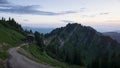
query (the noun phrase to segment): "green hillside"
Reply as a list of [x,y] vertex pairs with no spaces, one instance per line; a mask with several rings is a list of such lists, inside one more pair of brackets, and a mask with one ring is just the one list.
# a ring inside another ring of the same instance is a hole
[[[22,39],[26,38],[25,37],[22,33],[22,29],[20,33],[20,29],[19,31],[15,29],[23,28],[21,27],[16,28],[15,26],[16,25],[20,25],[15,22],[16,21],[11,22],[13,21],[10,22],[10,20],[2,20],[4,19],[0,20],[0,68],[3,68],[3,61],[10,56],[8,55],[7,51],[10,47],[14,47],[22,43]],[[15,23],[15,25],[11,25],[9,24],[14,23]]]
[[32,45],[30,45],[28,46],[30,47],[26,46],[21,47],[25,50],[20,49],[22,50],[19,50],[19,54],[20,53],[24,55],[28,58],[39,63],[46,64],[44,65],[48,65],[58,68],[85,68],[78,65],[70,65],[64,62],[59,61],[53,58],[46,53],[46,51],[42,52],[38,46],[39,45],[34,44],[30,44]]
[[7,43],[13,46],[14,46],[19,43],[20,43],[21,39],[25,38],[24,37],[23,35],[16,31],[5,27],[0,24],[0,42],[3,43]]
[[46,35],[46,45],[48,50],[48,54],[55,58],[64,62],[66,62],[70,64],[74,64],[87,67],[90,68],[120,68],[120,44],[115,40],[107,36],[103,36],[102,34],[98,32],[94,29],[92,27],[86,26],[80,25],[82,24],[72,23],[74,24],[69,24],[64,27],[58,28],[54,30],[50,33]]

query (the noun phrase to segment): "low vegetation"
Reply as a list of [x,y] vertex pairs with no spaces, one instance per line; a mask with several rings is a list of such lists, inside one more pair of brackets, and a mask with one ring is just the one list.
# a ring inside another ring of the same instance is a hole
[[4,63],[3,63],[5,60],[6,59],[10,56],[9,55],[7,51],[9,48],[14,47],[22,43],[22,39],[26,38],[25,37],[23,34],[23,30],[21,26],[20,25],[16,23],[14,19],[9,18],[9,20],[5,20],[3,17],[1,21],[0,19],[0,61],[1,59],[0,64],[0,68],[3,68],[4,67]]
[[58,60],[52,58],[48,55],[47,55],[46,51],[42,52],[40,48],[38,48],[40,47],[35,44],[30,44],[32,45],[26,46],[21,47],[25,49],[23,50],[25,50],[34,57],[30,57],[23,53],[20,54],[23,54],[27,57],[37,62],[45,64],[56,67],[57,68],[84,68],[77,65],[70,65],[66,63],[58,61]]

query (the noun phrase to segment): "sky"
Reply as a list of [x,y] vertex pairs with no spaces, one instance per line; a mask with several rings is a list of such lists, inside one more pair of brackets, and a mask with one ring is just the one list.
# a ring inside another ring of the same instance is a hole
[[120,30],[120,0],[0,0],[0,18],[3,17],[8,18],[10,17],[15,18],[16,21],[23,26],[37,27],[42,28],[55,28],[59,27],[64,26],[68,23],[79,23],[83,25],[90,26],[91,26],[97,30],[101,32],[108,31]]

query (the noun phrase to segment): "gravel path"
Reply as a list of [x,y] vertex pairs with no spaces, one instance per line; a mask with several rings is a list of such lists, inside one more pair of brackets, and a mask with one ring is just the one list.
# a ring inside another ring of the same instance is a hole
[[22,55],[17,52],[17,49],[21,47],[17,47],[15,48],[11,48],[9,49],[9,53],[11,56],[12,57],[8,60],[7,65],[8,68],[54,68],[46,65],[45,65],[37,63],[29,59]]

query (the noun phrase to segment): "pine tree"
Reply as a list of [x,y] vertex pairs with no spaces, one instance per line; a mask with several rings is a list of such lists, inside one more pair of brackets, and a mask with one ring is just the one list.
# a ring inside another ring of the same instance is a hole
[[40,47],[41,51],[44,51],[44,45],[43,38],[40,34],[39,32],[36,32],[34,33],[36,41],[38,46]]

